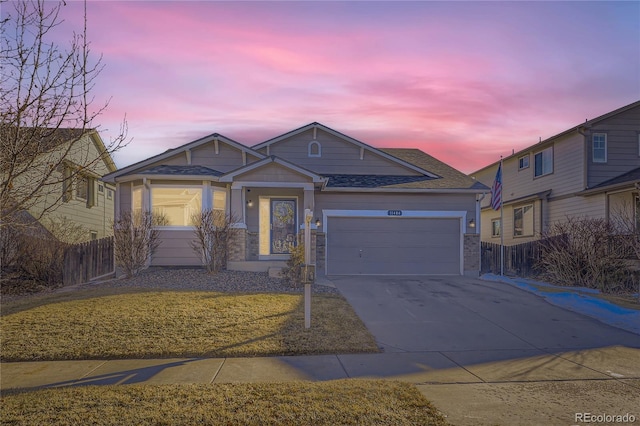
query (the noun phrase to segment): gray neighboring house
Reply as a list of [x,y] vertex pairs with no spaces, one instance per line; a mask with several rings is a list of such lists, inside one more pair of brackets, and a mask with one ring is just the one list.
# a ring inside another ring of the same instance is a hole
[[412,275],[435,274],[476,276],[479,272],[479,238],[480,200],[489,188],[418,149],[377,149],[318,123],[312,123],[249,148],[217,133],[199,139],[104,176],[105,181],[115,184],[117,189],[115,212],[149,210],[165,214],[169,223],[161,228],[161,244],[149,263],[155,266],[201,265],[201,257],[189,246],[194,237],[191,217],[193,213],[208,209],[222,210],[236,219],[234,227],[240,229],[230,247],[228,268],[232,270],[267,271],[271,267],[282,267],[289,256],[290,245],[304,229],[304,210],[313,210],[311,226],[312,259],[318,274],[337,275]]
[[[640,226],[640,101],[638,101],[577,125],[552,137],[530,146],[504,159],[502,173],[503,225],[500,221],[500,212],[490,208],[490,195],[482,201],[481,241],[499,243],[503,231],[505,245],[513,245],[537,239],[552,223],[564,220],[568,217],[584,217],[609,219],[622,214],[637,221],[636,226]],[[490,187],[493,183],[500,162],[496,162],[469,175]]]

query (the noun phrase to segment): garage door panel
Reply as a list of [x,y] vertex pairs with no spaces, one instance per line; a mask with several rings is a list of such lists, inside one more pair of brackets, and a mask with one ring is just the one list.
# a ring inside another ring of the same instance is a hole
[[330,217],[328,221],[327,238],[327,262],[329,274],[460,274],[460,218],[380,218]]

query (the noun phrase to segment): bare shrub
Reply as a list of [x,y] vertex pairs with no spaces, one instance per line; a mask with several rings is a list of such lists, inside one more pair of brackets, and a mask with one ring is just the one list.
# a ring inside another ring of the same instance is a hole
[[114,221],[114,234],[115,256],[116,266],[122,268],[127,278],[137,275],[142,270],[146,268],[151,255],[155,252],[159,244],[159,231],[154,227],[165,222],[164,218],[150,212],[137,212],[132,214],[131,212],[122,212],[119,218]]
[[296,245],[290,244],[290,256],[287,262],[287,267],[282,270],[282,277],[293,287],[298,287],[302,281],[303,270],[303,266],[305,263],[305,247],[303,239],[299,237]]
[[216,210],[205,210],[201,212],[193,215],[192,220],[195,227],[194,233],[196,238],[191,244],[192,249],[198,254],[202,256],[202,263],[209,273],[216,273],[226,269],[229,244],[238,230],[231,225],[237,221],[233,216],[227,215],[224,211]]
[[53,288],[61,286],[63,282],[64,254],[70,244],[77,243],[83,240],[88,234],[85,228],[64,217],[60,219],[45,218],[46,227],[34,220],[30,221],[24,220],[17,226],[5,226],[0,234],[0,250],[3,293],[19,293],[35,291],[45,288]]
[[635,209],[631,203],[625,201],[613,209],[611,220],[620,235],[616,239],[616,243],[621,245],[625,253],[625,258],[628,259],[627,265],[632,274],[635,281],[634,287],[637,294],[638,300],[640,303],[640,210]]
[[620,245],[615,243],[616,227],[602,218],[578,218],[568,217],[566,221],[554,223],[542,236],[541,247],[542,254],[538,264],[544,278],[556,284],[592,288],[609,293],[621,291],[629,286],[629,276],[623,254],[625,249]]

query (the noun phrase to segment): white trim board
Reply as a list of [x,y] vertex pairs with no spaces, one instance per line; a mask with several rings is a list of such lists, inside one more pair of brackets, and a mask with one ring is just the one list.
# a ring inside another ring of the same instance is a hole
[[464,237],[467,224],[467,211],[434,211],[412,210],[402,210],[402,215],[398,216],[389,215],[389,210],[345,210],[323,209],[322,214],[323,227],[327,240],[325,244],[325,275],[328,275],[328,249],[329,245],[328,240],[330,232],[328,225],[328,219],[331,217],[346,217],[355,218],[359,217],[366,218],[387,218],[391,220],[412,219],[443,219],[458,219],[460,224],[459,232],[460,238],[460,267],[459,269],[460,275],[464,275]]

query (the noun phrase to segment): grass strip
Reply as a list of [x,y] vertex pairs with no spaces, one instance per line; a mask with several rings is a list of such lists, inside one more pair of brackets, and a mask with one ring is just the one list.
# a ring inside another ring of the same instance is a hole
[[321,383],[299,382],[263,384],[169,385],[154,386],[150,385],[60,388],[3,395],[0,411],[4,425],[74,425],[78,424],[109,425],[133,424],[138,425],[221,425],[271,425],[294,424],[337,425],[446,425],[444,418],[412,385],[398,382],[359,380],[341,380]]
[[6,361],[192,357],[233,357],[368,352],[377,352],[375,341],[349,304],[340,296],[314,295],[312,299],[312,328],[304,329],[304,304],[302,295],[282,294],[235,294],[212,292],[189,292],[161,291],[152,292],[128,293],[45,304],[4,316],[0,320],[2,350],[1,359]]

